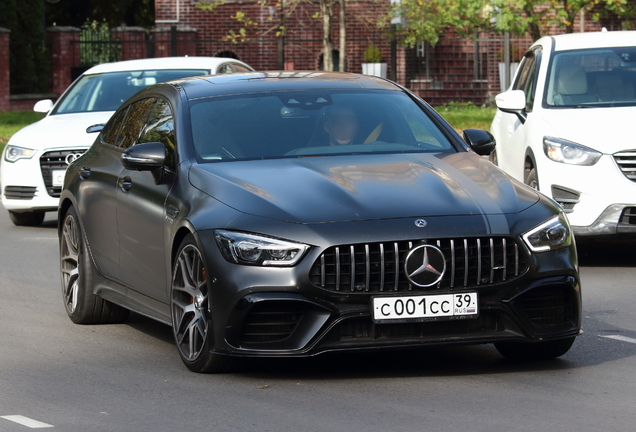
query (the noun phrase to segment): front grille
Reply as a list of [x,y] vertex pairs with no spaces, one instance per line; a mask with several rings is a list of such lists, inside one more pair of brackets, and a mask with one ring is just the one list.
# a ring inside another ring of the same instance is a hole
[[486,333],[503,330],[503,326],[495,314],[486,312],[482,312],[479,317],[472,319],[425,322],[380,324],[375,324],[370,317],[353,318],[342,321],[330,333],[328,340],[342,342],[361,340],[404,339],[413,339],[435,337],[474,335],[480,333]]
[[50,151],[43,154],[40,158],[40,165],[43,179],[48,194],[53,197],[60,197],[62,186],[53,186],[53,171],[58,170],[66,170],[68,166],[66,161],[68,156],[72,154],[75,155],[74,159],[78,157],[86,151],[85,149],[76,149],[72,150]]
[[447,269],[439,283],[427,289],[457,288],[474,287],[511,281],[525,272],[527,268],[527,261],[514,240],[506,237],[483,238],[445,239],[421,241],[408,241],[345,245],[331,247],[318,258],[310,270],[310,281],[315,285],[331,291],[366,292],[401,291],[424,289],[410,284],[404,271],[404,261],[409,251],[420,244],[430,244],[438,247],[444,255],[447,265]]
[[4,194],[7,199],[26,200],[30,200],[34,198],[36,191],[36,187],[18,186],[6,186],[4,189]]
[[636,182],[636,150],[626,151],[617,153],[613,155],[615,160],[619,167],[622,173],[629,179]]
[[567,286],[548,286],[533,289],[520,297],[521,304],[529,318],[533,323],[539,326],[547,326],[558,325],[568,323],[573,323],[575,318],[575,313],[573,293],[571,288]]
[[636,225],[636,207],[626,207],[623,211],[619,222],[620,224],[629,225]]
[[240,340],[242,344],[280,342],[286,340],[293,332],[303,316],[302,307],[298,302],[286,301],[266,301],[258,303],[251,308],[244,321],[241,332]]

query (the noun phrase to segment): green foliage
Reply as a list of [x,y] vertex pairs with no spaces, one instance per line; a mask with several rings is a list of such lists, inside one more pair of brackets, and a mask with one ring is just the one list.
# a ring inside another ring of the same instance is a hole
[[105,20],[101,22],[95,21],[87,21],[82,25],[80,35],[80,66],[92,66],[103,63],[119,61],[121,57],[121,44],[111,43],[111,35],[108,23]]
[[468,102],[453,102],[451,103],[435,107],[436,110],[459,132],[469,128],[473,128],[489,130],[491,124],[496,112],[496,108],[490,107],[480,107]]
[[0,27],[11,29],[10,64],[11,80],[10,84],[12,94],[29,93],[44,93],[49,91],[50,60],[43,27],[43,2],[39,0],[1,0],[0,5]]
[[11,136],[16,132],[24,127],[41,119],[42,119],[42,115],[39,114],[32,111],[20,111],[10,112],[0,111],[0,152],[1,152]]
[[88,20],[106,21],[111,28],[119,26],[138,26],[146,28],[154,26],[154,16],[155,0],[61,0],[56,3],[46,2],[46,10],[47,26],[55,25],[60,26],[71,26],[80,27]]
[[[396,5],[390,9],[388,18],[403,17],[406,21],[406,26],[398,25],[396,31],[402,42],[405,46],[413,47],[418,43],[427,41],[433,46],[438,42],[440,35],[452,27],[455,32],[463,36],[472,36],[475,30],[489,27],[489,21],[488,10],[489,0],[403,0],[402,3]],[[385,20],[382,24],[386,26],[389,20]]]
[[371,44],[363,51],[363,59],[365,63],[380,63],[382,60],[382,54],[379,48],[375,44]]

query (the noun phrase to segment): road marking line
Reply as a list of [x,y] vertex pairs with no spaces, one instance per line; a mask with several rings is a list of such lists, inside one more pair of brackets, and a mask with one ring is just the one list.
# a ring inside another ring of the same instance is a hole
[[30,428],[47,428],[54,427],[53,425],[45,423],[19,415],[10,415],[6,416],[0,416],[0,418],[14,422]]
[[636,338],[632,338],[624,336],[618,335],[598,335],[605,338],[608,338],[624,342],[636,344]]

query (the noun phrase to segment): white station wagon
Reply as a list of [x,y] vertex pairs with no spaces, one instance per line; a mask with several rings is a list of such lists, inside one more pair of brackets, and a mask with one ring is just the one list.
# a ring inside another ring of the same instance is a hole
[[539,190],[559,203],[566,211],[575,234],[579,236],[623,235],[636,232],[636,134],[631,133],[631,124],[636,121],[636,32],[623,31],[572,34],[544,37],[535,42],[523,58],[510,89],[496,97],[497,113],[490,129],[497,142],[497,150],[492,160],[512,176]]
[[67,166],[88,149],[96,137],[91,132],[90,126],[106,123],[111,116],[127,99],[138,91],[153,84],[191,76],[254,71],[248,64],[229,58],[207,57],[168,57],[164,58],[134,60],[103,64],[90,68],[68,88],[55,104],[49,99],[35,103],[34,111],[46,114],[45,118],[24,128],[12,136],[4,150],[0,164],[0,182],[2,189],[2,203],[15,225],[41,225],[46,211],[56,211]]

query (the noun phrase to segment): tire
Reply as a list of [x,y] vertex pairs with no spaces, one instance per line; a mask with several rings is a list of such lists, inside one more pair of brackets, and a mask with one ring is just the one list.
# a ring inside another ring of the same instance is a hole
[[565,354],[571,347],[576,337],[569,338],[534,343],[512,342],[502,342],[494,344],[496,349],[506,358],[519,361],[528,360],[546,360],[556,358]]
[[202,255],[195,241],[194,237],[190,234],[184,238],[178,250],[172,274],[171,297],[171,308],[173,335],[182,361],[191,371],[201,373],[219,373],[228,372],[232,363],[232,358],[211,352],[213,345],[213,335],[209,301],[209,287],[207,281],[207,276]]
[[539,190],[539,186],[537,170],[533,167],[532,169],[527,172],[525,179],[525,184],[531,187],[536,190]]
[[38,212],[34,211],[26,212],[17,212],[9,211],[10,220],[17,226],[37,226],[41,225],[43,221],[45,216],[45,212]]
[[111,324],[124,322],[129,317],[129,310],[116,305],[93,294],[93,288],[96,275],[96,270],[85,245],[85,237],[74,208],[70,206],[64,218],[60,238],[60,261],[62,292],[66,311],[70,319],[76,324]]

